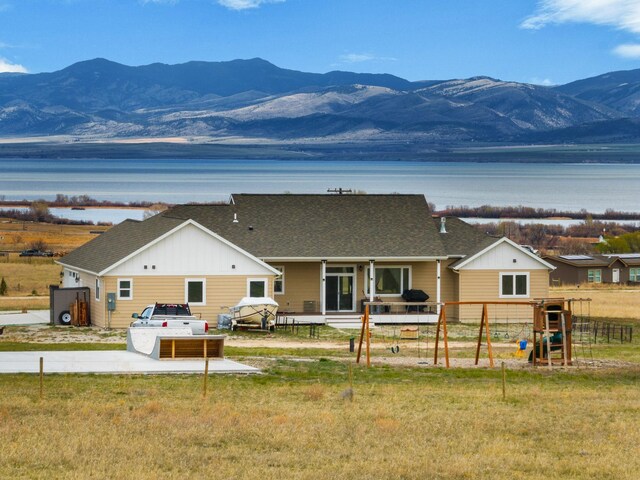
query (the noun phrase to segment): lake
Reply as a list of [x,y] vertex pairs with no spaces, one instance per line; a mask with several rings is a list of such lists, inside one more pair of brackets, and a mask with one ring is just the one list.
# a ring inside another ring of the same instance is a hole
[[640,211],[640,164],[551,164],[503,163],[451,163],[403,161],[250,160],[82,159],[6,159],[0,159],[0,195],[8,200],[45,198],[50,201],[59,193],[71,196],[85,194],[100,200],[126,201],[160,201],[173,203],[226,201],[231,193],[324,193],[330,188],[347,188],[373,193],[422,193],[440,209],[450,205],[480,206],[486,204],[500,206],[517,205],[575,211],[584,209],[598,214],[608,208],[631,212]]

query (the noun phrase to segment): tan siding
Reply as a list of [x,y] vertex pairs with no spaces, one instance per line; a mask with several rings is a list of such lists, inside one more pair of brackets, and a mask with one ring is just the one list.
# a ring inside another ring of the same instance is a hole
[[100,301],[95,301],[95,284],[96,276],[83,272],[79,272],[82,286],[90,289],[89,297],[87,300],[90,306],[90,320],[92,325],[96,325],[101,327],[105,327],[104,320],[104,311],[106,308],[106,296],[103,283],[100,295]]
[[[543,298],[548,296],[548,270],[536,270],[530,271],[530,296],[526,298],[499,298],[499,285],[500,271],[494,270],[486,270],[466,271],[462,270],[460,274],[460,301],[505,301],[510,300],[527,302],[535,298]],[[527,306],[488,306],[489,321],[498,320],[532,320],[532,308]],[[482,309],[481,304],[471,306],[460,306],[460,321],[480,321]]]
[[[292,312],[303,312],[303,301],[311,300],[316,302],[317,310],[321,308],[320,298],[321,288],[321,262],[286,263],[273,261],[272,266],[285,266],[285,294],[273,297],[280,305],[280,309]],[[377,267],[389,265],[402,266],[410,266],[412,270],[412,288],[424,290],[430,295],[430,301],[436,301],[436,262],[376,262]],[[353,265],[356,270],[356,280],[355,291],[356,309],[359,310],[360,300],[364,299],[367,286],[366,270],[369,266],[368,262],[356,264],[345,263],[340,265]],[[445,268],[447,264],[443,262],[441,270],[442,292],[442,298],[450,300],[454,298],[455,279],[452,272]],[[388,301],[402,301],[401,296],[383,297]]]
[[[217,324],[217,315],[223,313],[228,313],[228,308],[238,303],[239,300],[247,294],[247,278],[266,278],[263,276],[222,276],[194,277],[173,276],[153,277],[148,276],[140,277],[125,277],[133,279],[133,300],[116,299],[116,310],[112,315],[111,324],[112,328],[125,328],[132,322],[131,313],[139,313],[148,305],[156,302],[171,303],[183,303],[185,299],[185,278],[206,278],[206,306],[192,305],[192,312],[200,317],[209,321],[211,328]],[[105,292],[117,292],[117,277],[105,277]],[[268,277],[268,295],[273,296],[273,279]]]
[[292,312],[303,312],[303,302],[309,300],[316,302],[317,310],[320,311],[320,294],[321,262],[287,263],[278,263],[274,262],[273,266],[284,266],[285,270],[284,278],[285,286],[285,291],[284,295],[274,295],[275,301],[279,303],[281,310]]

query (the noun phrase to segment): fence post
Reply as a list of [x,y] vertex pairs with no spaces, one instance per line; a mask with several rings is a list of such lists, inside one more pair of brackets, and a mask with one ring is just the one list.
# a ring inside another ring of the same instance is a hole
[[205,397],[206,399],[207,393],[207,385],[209,366],[209,358],[205,358],[205,366],[203,384],[203,397]]
[[40,357],[39,360],[39,399],[42,400],[43,398],[43,357]]

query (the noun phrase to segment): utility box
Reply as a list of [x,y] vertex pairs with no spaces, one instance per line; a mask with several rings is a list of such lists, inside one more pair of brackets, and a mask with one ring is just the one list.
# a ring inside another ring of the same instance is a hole
[[116,310],[116,294],[114,293],[107,293],[107,310],[111,312]]

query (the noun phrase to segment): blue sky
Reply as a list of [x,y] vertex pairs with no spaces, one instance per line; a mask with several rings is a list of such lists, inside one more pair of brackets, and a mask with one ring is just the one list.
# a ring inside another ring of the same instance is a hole
[[141,65],[155,62],[180,63],[192,60],[218,61],[239,58],[262,57],[283,68],[315,72],[338,70],[394,74],[410,80],[464,78],[477,75],[486,75],[502,79],[544,84],[560,84],[609,71],[640,68],[640,0],[0,0],[0,71],[25,71],[33,73],[58,70],[78,61],[101,57],[129,65]]

